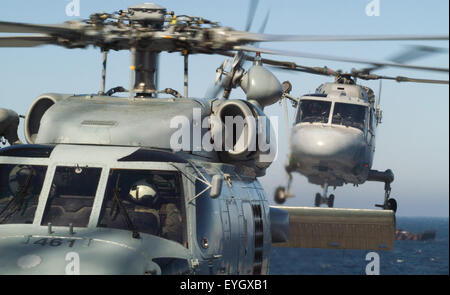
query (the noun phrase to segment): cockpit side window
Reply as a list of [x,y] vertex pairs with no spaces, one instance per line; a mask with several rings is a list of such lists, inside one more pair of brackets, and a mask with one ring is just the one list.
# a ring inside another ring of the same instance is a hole
[[302,123],[306,122],[311,123],[328,123],[329,116],[331,107],[331,102],[327,101],[313,100],[304,99],[300,101],[297,113],[296,123]]
[[98,226],[103,227],[130,230],[158,236],[184,244],[185,236],[185,216],[182,204],[184,204],[182,190],[180,173],[169,171],[143,170],[112,169],[110,173],[104,199],[99,221]]
[[49,222],[56,226],[68,226],[71,224],[77,227],[86,227],[88,224],[101,173],[101,168],[73,167],[67,167],[59,166],[56,169],[48,198],[41,225],[47,225]]
[[345,103],[335,103],[333,115],[332,120],[332,124],[341,125],[348,127],[352,127],[360,129],[360,130],[364,130],[366,114],[367,107],[360,105],[351,104]]
[[46,166],[25,165],[17,164],[19,165],[0,164],[0,224],[31,224],[33,221],[38,203],[47,168]]

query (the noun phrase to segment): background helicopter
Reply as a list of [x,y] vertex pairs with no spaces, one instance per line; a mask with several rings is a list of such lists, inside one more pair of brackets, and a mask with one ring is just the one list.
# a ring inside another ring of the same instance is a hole
[[[324,202],[329,207],[333,207],[335,195],[328,195],[328,186],[338,187],[348,183],[356,185],[369,181],[383,182],[385,186],[384,204],[375,206],[397,211],[397,201],[390,197],[391,185],[395,177],[391,170],[379,171],[371,169],[375,150],[376,129],[382,120],[382,111],[380,107],[381,85],[381,80],[393,80],[399,82],[405,82],[439,84],[448,84],[449,80],[419,79],[400,76],[392,77],[373,74],[374,70],[379,70],[383,66],[376,66],[360,70],[353,70],[349,73],[334,71],[326,67],[306,67],[292,63],[269,60],[265,61],[279,68],[319,75],[335,77],[335,83],[325,83],[319,86],[314,93],[304,95],[300,98],[295,98],[289,94],[293,86],[287,81],[284,85],[285,97],[291,100],[296,110],[290,141],[290,152],[286,166],[288,177],[287,191],[282,187],[278,187],[275,193],[275,201],[280,204],[285,202],[287,197],[291,197],[292,172],[299,172],[308,178],[309,182],[321,185],[323,189],[323,194],[317,193],[314,203],[317,208]],[[398,62],[404,62],[445,50],[440,48],[428,47],[414,47],[391,60]],[[375,98],[375,93],[371,88],[357,84],[357,79],[366,80],[380,80],[379,98]],[[445,71],[443,68],[435,71]]]
[[[219,260],[218,264],[224,263],[230,265],[237,265],[233,262],[232,264],[229,260],[230,259],[234,259],[231,257],[235,257],[232,255],[228,255],[229,254],[228,252],[227,257],[217,257],[213,258]],[[267,263],[264,259],[262,266],[260,266],[256,265],[256,270],[258,273],[258,268],[260,272],[261,271],[267,271]],[[226,272],[231,272],[236,271],[236,269],[232,269],[225,267],[226,268],[220,267],[218,267],[214,266],[214,271],[223,269]],[[69,150],[65,150],[67,151],[59,151],[61,152],[60,156],[64,155],[64,153],[67,157]],[[209,254],[214,254],[213,248],[215,248],[211,245],[209,245],[210,250],[207,250],[211,253]],[[55,40],[52,38],[41,38],[40,42],[43,39],[53,41]],[[51,156],[51,161],[55,160],[59,157],[55,156]],[[265,255],[267,254],[267,249],[264,248],[262,253]],[[254,272],[255,270],[254,265],[250,265],[252,270],[252,267]],[[207,248],[208,248],[208,244],[203,243],[203,245]],[[49,232],[53,232],[50,226],[49,228]],[[77,155],[74,155],[75,159],[77,156],[80,157],[80,154]],[[233,182],[236,183],[237,179],[233,179]],[[272,223],[276,223],[274,221],[276,220],[272,219]],[[255,214],[259,211],[257,210],[253,213]],[[206,266],[205,270],[208,271],[208,269]],[[101,152],[101,149],[96,152]],[[56,230],[60,230],[59,229],[55,227]],[[233,241],[235,237],[236,236],[233,236]],[[144,92],[138,92],[142,94]],[[264,244],[264,247],[268,246]],[[255,254],[256,256],[256,252],[252,252]],[[190,173],[196,173],[194,172],[190,171],[192,172]],[[258,256],[261,254],[259,252]],[[246,267],[248,270],[248,265]],[[268,229],[265,226],[266,230]],[[139,83],[138,86],[140,86]],[[52,158],[55,157],[57,157],[56,158]],[[233,226],[235,226],[234,223]],[[44,229],[47,230],[47,229],[48,228]]]

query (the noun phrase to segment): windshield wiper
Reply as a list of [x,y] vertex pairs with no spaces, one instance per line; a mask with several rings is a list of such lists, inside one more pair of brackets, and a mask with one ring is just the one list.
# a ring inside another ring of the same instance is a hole
[[114,190],[114,201],[111,210],[114,210],[114,204],[116,201],[119,207],[119,211],[121,212],[124,219],[129,229],[133,232],[132,234],[133,238],[138,239],[140,238],[140,235],[133,223],[126,210],[119,196],[119,186],[120,174],[118,174]]
[[[3,213],[10,211],[10,213],[3,218],[0,222],[0,224],[2,224],[8,220],[11,216],[22,209],[23,204],[31,183],[31,179],[34,175],[34,171],[32,169],[29,175],[28,175],[26,180],[24,184],[20,186],[16,196],[13,197],[10,201],[0,213],[0,217]],[[8,209],[13,202],[14,201],[16,202],[14,207],[13,205],[8,211]]]
[[[14,197],[13,196],[9,202],[8,202],[4,208],[0,213],[0,217],[4,212],[8,212],[7,211],[10,206],[14,201]],[[11,214],[7,216],[1,221],[0,220],[0,224],[4,222],[8,219],[10,215],[13,215]]]

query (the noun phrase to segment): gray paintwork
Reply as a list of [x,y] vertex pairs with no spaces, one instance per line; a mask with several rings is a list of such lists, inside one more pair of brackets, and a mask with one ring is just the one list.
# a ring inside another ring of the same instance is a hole
[[[306,95],[301,97],[300,101],[306,99],[332,102],[328,123],[299,123],[294,125],[291,132],[291,147],[288,170],[298,172],[306,176],[311,183],[322,185],[326,183],[331,186],[341,186],[346,183],[361,184],[367,180],[368,173],[372,165],[375,148],[375,142],[376,118],[371,118],[376,112],[375,100],[370,101],[367,88],[359,85],[354,85],[334,83],[326,83],[318,87],[316,93],[325,95],[324,97],[310,96]],[[349,126],[332,124],[333,108],[336,102],[360,105],[368,107],[363,130]]]
[[[190,124],[189,129],[192,130],[194,108],[201,110],[202,117],[211,115],[211,101],[203,103],[199,100],[191,99],[138,99],[131,101],[126,98],[95,96],[75,96],[61,101],[50,108],[41,119],[39,132],[34,143],[68,143],[114,145],[137,146],[147,146],[157,148],[170,149],[170,138],[177,129],[170,128],[170,120],[176,116],[182,116],[188,119]],[[157,124],[158,128],[148,128]],[[192,141],[190,147],[192,151]]]
[[[28,274],[62,274],[65,270],[65,254],[69,251],[76,251],[80,256],[81,274],[142,274],[146,273],[247,274],[268,273],[271,242],[269,207],[265,193],[255,176],[264,174],[270,163],[259,163],[254,153],[229,158],[228,164],[221,160],[217,152],[193,151],[193,140],[188,150],[176,153],[182,158],[191,161],[187,163],[149,162],[117,162],[143,147],[155,149],[171,154],[170,138],[176,129],[170,128],[170,120],[176,116],[183,116],[188,119],[190,129],[206,117],[215,116],[228,105],[246,107],[246,111],[260,116],[263,112],[249,102],[191,99],[125,98],[96,95],[67,95],[51,93],[39,96],[30,108],[26,116],[25,131],[28,143],[55,146],[49,159],[0,156],[0,164],[44,165],[48,167],[33,225],[0,225],[0,248],[4,251],[10,251],[11,255],[0,257],[1,273]],[[188,244],[183,245],[144,233],[139,240],[134,239],[129,231],[101,228],[97,226],[108,175],[111,168],[181,171],[183,182],[183,191],[186,216],[184,221]],[[88,227],[74,229],[75,234],[70,236],[68,227],[52,226],[53,234],[48,234],[48,227],[40,224],[56,166],[83,167],[100,167],[102,171]],[[220,175],[225,180],[218,198],[209,198],[209,190],[199,196],[191,179],[205,177],[209,183],[214,175]],[[33,243],[43,238],[69,240],[76,239],[76,248],[61,247],[50,248]],[[23,257],[30,259],[28,255],[38,255],[41,262],[33,268],[19,268],[18,261]],[[157,262],[159,258],[178,258],[179,264],[161,269]],[[254,206],[260,206],[263,232],[256,232]],[[255,235],[263,237],[259,246],[255,248]],[[205,238],[208,242],[207,249],[200,244]],[[193,109],[198,109],[199,117],[194,118]],[[201,135],[210,130],[202,129]],[[255,251],[259,251],[262,255],[255,255]]]
[[[205,127],[199,128],[206,119],[220,121],[223,109],[232,109],[226,112],[227,116],[265,116],[263,112],[256,106],[248,102],[240,100],[230,100],[183,98],[137,98],[133,99],[109,96],[89,95],[83,95],[73,96],[50,93],[39,96],[29,109],[25,123],[25,136],[29,144],[89,144],[115,146],[127,146],[148,147],[172,150],[171,142],[172,136],[178,136],[182,130],[188,130],[188,146],[183,146],[183,150],[188,151],[192,154],[204,157],[212,161],[233,163],[241,169],[251,170],[254,175],[263,176],[272,162],[261,161],[259,156],[262,152],[256,151],[237,155],[234,150],[220,152],[206,150],[202,142],[207,133],[214,133],[212,129]],[[182,118],[187,124],[183,127],[179,125],[170,125],[176,117]],[[275,140],[271,139],[271,148],[276,148]],[[225,136],[225,131],[221,130],[221,137]],[[265,131],[270,132],[270,124]],[[220,161],[218,154],[222,155]]]
[[[263,258],[259,263],[263,274],[268,272],[271,238],[268,203],[264,191],[256,178],[235,173],[234,165],[201,161],[192,156],[183,155],[191,159],[198,171],[210,181],[213,174],[229,175],[229,181],[223,184],[221,196],[213,200],[207,192],[193,200],[195,188],[189,176],[198,174],[189,163],[145,162],[118,162],[117,160],[136,151],[140,147],[122,147],[56,144],[49,159],[24,158],[0,156],[0,164],[11,164],[48,165],[48,169],[41,193],[33,224],[12,224],[0,226],[0,247],[2,252],[10,254],[0,256],[0,274],[64,274],[68,263],[64,256],[69,252],[77,252],[80,257],[80,274],[142,274],[146,273],[159,274],[167,272],[171,273],[214,274],[218,273],[239,274],[252,274],[255,262],[254,247],[255,234],[252,205],[261,206],[264,225],[262,250]],[[154,236],[142,234],[140,239],[134,239],[128,230],[97,228],[98,220],[109,170],[113,168],[145,169],[178,171],[175,166],[183,172],[183,187],[185,199],[187,242],[188,246]],[[74,228],[74,234],[70,236],[69,227],[53,226],[51,235],[46,225],[40,225],[55,169],[59,165],[103,168],[88,226],[84,228]],[[179,258],[185,262],[184,267],[162,270],[154,258]],[[33,268],[20,267],[19,259],[28,255],[39,256],[41,262]],[[38,245],[34,243],[42,238],[61,239],[63,245],[58,247]],[[209,246],[206,250],[200,244],[203,238],[207,238]],[[67,247],[69,240],[76,240],[73,247]],[[196,210],[200,203],[202,207],[209,210]]]

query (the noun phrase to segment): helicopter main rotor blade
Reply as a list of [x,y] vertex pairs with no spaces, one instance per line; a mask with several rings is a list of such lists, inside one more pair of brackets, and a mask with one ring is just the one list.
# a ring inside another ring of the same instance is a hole
[[409,46],[408,50],[405,51],[389,59],[390,61],[398,63],[404,63],[427,56],[427,55],[439,53],[448,52],[448,49],[439,47],[420,45],[415,45],[413,46]]
[[[216,23],[191,17],[177,19],[178,26],[172,27],[167,20],[166,25],[157,30],[151,27],[144,26],[138,30],[133,26],[124,26],[120,21],[129,21],[132,15],[118,15],[100,14],[91,15],[90,20],[68,22],[58,25],[45,25],[0,21],[0,33],[31,33],[44,34],[58,38],[58,44],[67,48],[84,48],[90,45],[116,50],[128,50],[132,48],[132,43],[138,39],[140,46],[157,51],[180,51],[188,49],[191,53],[212,50],[228,50],[251,43],[275,41],[369,41],[392,40],[449,40],[448,35],[389,35],[367,36],[337,36],[275,35],[234,30],[230,28],[218,26]],[[250,3],[249,19],[246,26],[251,26],[253,15],[252,7],[256,5],[255,0]],[[205,34],[193,34],[190,30],[197,32],[205,31]],[[186,31],[186,26],[191,29]]]
[[420,83],[441,84],[449,84],[449,80],[424,79],[420,78],[413,78],[402,76],[395,76],[395,77],[380,75],[365,73],[355,70],[350,73],[349,74],[337,72],[334,73],[335,76],[344,75],[348,75],[357,78],[367,80],[394,80],[398,82],[407,82]]
[[[247,20],[246,24],[245,31],[249,31],[252,25],[256,12],[257,7],[259,2],[259,0],[250,0],[249,7],[247,15]],[[205,97],[215,98],[216,97],[221,93],[224,87],[223,87],[222,83],[218,83],[216,82],[215,84],[210,86],[207,90],[205,94]],[[246,60],[245,56],[246,55],[241,53],[239,54],[233,53],[231,57],[233,57],[234,63],[233,61],[233,65],[238,66],[240,66],[244,64]],[[242,63],[241,59],[244,59]]]
[[[379,80],[383,79],[388,80],[394,80],[398,82],[408,82],[419,83],[438,84],[449,84],[449,81],[447,80],[436,80],[430,79],[412,78],[400,76],[395,77],[383,76],[379,76]],[[372,80],[377,80],[375,79],[374,79]]]
[[[413,78],[401,76],[392,77],[386,76],[370,75],[371,77],[366,76],[357,74],[353,75],[352,73],[347,75],[365,80],[393,80],[400,83],[401,82],[423,83],[432,84],[449,84],[449,80],[437,80],[431,79]],[[343,74],[341,73],[332,71],[331,69],[323,68],[311,68],[300,66],[296,68],[288,67],[280,65],[272,65],[270,66],[276,68],[274,69],[303,72],[311,74],[327,76],[338,76]],[[267,60],[263,63],[271,64]]]
[[269,19],[270,13],[270,9],[266,14],[266,15],[261,26],[259,31],[258,32],[258,33],[263,34],[267,25]]
[[[278,69],[296,71],[303,72],[320,75],[329,76],[333,75],[334,71],[326,67],[310,67],[299,65],[293,62],[287,61],[281,61],[264,58],[260,58],[263,64],[272,66]],[[218,52],[216,53],[224,56],[233,57],[235,53],[229,52]],[[248,61],[254,61],[256,57],[246,55],[245,58]]]
[[242,35],[239,40],[250,42],[278,42],[294,41],[301,42],[312,41],[310,42],[323,41],[426,41],[449,40],[449,35],[371,35],[344,35],[340,36],[326,35],[285,35],[263,34],[259,34],[247,32],[234,31],[233,33],[237,36]]
[[40,25],[24,23],[10,22],[0,21],[0,33],[29,33],[52,34],[68,34],[79,33],[76,29],[69,27],[65,24],[61,25]]
[[55,44],[56,42],[56,38],[50,36],[42,35],[40,36],[36,35],[34,36],[20,36],[4,37],[0,37],[0,47],[32,47],[49,44]]
[[260,0],[250,0],[249,9],[247,17],[247,21],[245,29],[245,31],[249,31],[252,25],[256,12],[259,1]]
[[347,75],[358,78],[366,80],[393,80],[399,82],[427,83],[434,84],[449,84],[449,80],[437,80],[431,79],[413,78],[402,76],[398,76],[394,77],[378,75],[354,71],[349,74],[346,74],[339,71],[334,71],[326,67],[309,67],[295,64],[297,63],[283,61],[279,61],[268,59],[262,59],[263,63],[271,66],[278,69],[303,72],[313,74],[327,76],[334,76]]
[[[439,53],[448,52],[448,49],[439,47],[419,45],[412,46],[408,46],[408,49],[403,51],[400,53],[388,59],[389,61],[397,63],[404,63],[409,62],[431,55]],[[373,67],[365,68],[361,69],[361,72],[368,73],[381,69],[385,66],[375,66]]]
[[351,58],[333,56],[292,51],[274,50],[268,49],[258,48],[251,46],[234,46],[233,49],[236,50],[240,50],[252,52],[257,52],[274,55],[279,55],[295,57],[299,57],[313,59],[329,60],[334,61],[353,63],[369,64],[377,66],[385,66],[412,69],[432,71],[443,72],[449,72],[449,68],[442,68],[422,66],[409,65],[390,62],[384,62]]

